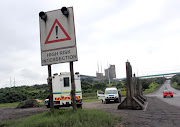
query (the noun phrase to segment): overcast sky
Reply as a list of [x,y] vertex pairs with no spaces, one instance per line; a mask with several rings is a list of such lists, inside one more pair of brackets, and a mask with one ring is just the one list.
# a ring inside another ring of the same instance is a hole
[[[116,67],[117,78],[123,78],[126,74],[125,62],[128,60],[132,66],[133,72],[140,76],[145,75],[167,73],[176,72],[180,72],[180,59],[179,55],[180,43],[180,0],[4,0],[0,2],[0,45],[0,87],[9,87],[14,85],[14,78],[16,86],[25,85],[41,84],[46,82],[48,72],[47,70],[47,66],[41,66],[39,21],[39,11],[49,11],[59,9],[63,6],[69,7],[73,6],[74,12],[76,34],[76,38],[78,54],[78,61],[74,63],[74,71],[82,74],[95,76],[98,69],[97,62],[99,65],[99,71],[104,71],[108,64],[114,64]],[[66,72],[69,71],[69,63],[52,65],[52,73]]]

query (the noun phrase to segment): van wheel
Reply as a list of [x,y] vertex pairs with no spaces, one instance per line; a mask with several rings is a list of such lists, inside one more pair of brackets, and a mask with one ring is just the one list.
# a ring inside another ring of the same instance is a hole
[[59,109],[59,106],[54,106],[55,109]]
[[48,102],[48,105],[45,106],[48,108],[50,108],[50,104]]
[[82,104],[77,104],[77,108],[83,109],[82,108]]
[[105,99],[104,104],[107,104],[108,101],[106,100]]

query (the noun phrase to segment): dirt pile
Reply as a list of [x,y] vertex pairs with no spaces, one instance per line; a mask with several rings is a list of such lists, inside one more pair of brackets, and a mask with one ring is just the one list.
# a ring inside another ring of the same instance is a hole
[[36,107],[40,107],[39,103],[35,100],[31,99],[32,100],[27,100],[20,103],[16,108],[29,108]]

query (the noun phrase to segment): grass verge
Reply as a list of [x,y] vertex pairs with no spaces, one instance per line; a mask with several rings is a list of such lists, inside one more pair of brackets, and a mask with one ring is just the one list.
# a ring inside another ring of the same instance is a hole
[[[0,107],[9,107],[13,106],[17,107],[20,102],[16,102],[12,103],[4,103],[0,104]],[[95,97],[83,97],[83,102],[90,102],[95,101],[99,101],[101,100],[97,99],[96,95]],[[40,106],[44,106],[44,102],[39,102]]]
[[95,97],[83,97],[83,102],[88,102],[97,101],[101,101],[96,97],[98,96],[93,96]]
[[178,82],[173,82],[175,83],[171,84],[172,87],[176,89],[180,90],[180,86],[176,83]]
[[143,91],[143,94],[147,94],[152,92],[156,90],[156,89],[160,87],[160,84],[155,83],[151,83],[149,86],[149,89],[145,89],[145,91]]
[[[0,104],[0,107],[9,107],[13,106],[17,107],[20,102],[16,102],[12,103],[4,103]],[[40,106],[44,106],[44,103],[42,102],[38,102]]]
[[89,102],[96,101],[100,101],[97,97],[97,93],[96,92],[92,93],[83,93],[82,97],[83,96],[82,100],[83,98],[83,102]]
[[13,103],[4,103],[0,104],[0,107],[7,107],[16,106],[21,102],[15,102]]
[[122,89],[121,93],[121,97],[125,97],[126,95],[126,91],[123,91]]
[[85,109],[78,109],[77,111],[73,111],[73,109],[63,109],[59,110],[55,110],[53,114],[49,111],[39,114],[31,116],[30,117],[17,120],[5,121],[0,122],[0,126],[15,127],[104,127],[115,126],[121,119],[121,117],[115,116],[99,110]]

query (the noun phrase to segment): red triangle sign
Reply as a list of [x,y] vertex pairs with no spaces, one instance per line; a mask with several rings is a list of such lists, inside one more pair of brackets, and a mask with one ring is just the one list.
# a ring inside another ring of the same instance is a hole
[[[53,43],[58,42],[69,40],[71,40],[71,38],[70,37],[62,26],[56,18],[55,20],[52,27],[51,28],[50,32],[49,33],[45,42],[45,44]],[[54,28],[55,28],[55,24],[57,24],[60,28],[66,37],[65,38],[53,40],[49,41],[49,39]]]

